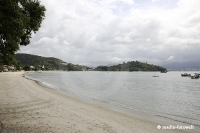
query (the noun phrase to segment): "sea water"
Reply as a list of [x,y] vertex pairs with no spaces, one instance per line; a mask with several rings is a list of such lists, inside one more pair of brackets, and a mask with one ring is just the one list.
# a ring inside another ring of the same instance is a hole
[[[195,129],[198,130],[200,129],[200,79],[192,79],[188,77],[181,77],[181,72],[170,72],[166,73],[152,72],[98,72],[94,71],[88,72],[63,72],[32,72],[27,74],[26,77],[40,82],[44,85],[48,87],[66,95],[72,96],[81,100],[102,106],[112,109],[135,115],[135,114],[152,119],[152,118],[160,122],[164,122],[173,125],[194,125]],[[194,74],[194,72],[190,72],[188,73]],[[152,77],[154,76],[160,76],[158,77]]]

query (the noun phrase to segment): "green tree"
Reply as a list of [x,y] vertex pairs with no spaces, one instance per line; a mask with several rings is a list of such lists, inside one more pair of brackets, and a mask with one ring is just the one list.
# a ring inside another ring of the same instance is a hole
[[14,60],[13,56],[18,49],[19,51],[19,46],[22,45],[27,46],[30,42],[31,34],[34,32],[38,31],[41,25],[41,23],[45,16],[45,10],[46,10],[44,6],[40,5],[40,2],[37,0],[0,0],[0,60],[2,60],[4,64],[13,64]]
[[70,63],[66,66],[68,67],[68,71],[74,71],[75,69],[73,64]]
[[4,71],[3,70],[3,65],[0,64],[0,72]]
[[30,69],[31,71],[30,66],[27,65],[22,68],[26,71],[30,71]]

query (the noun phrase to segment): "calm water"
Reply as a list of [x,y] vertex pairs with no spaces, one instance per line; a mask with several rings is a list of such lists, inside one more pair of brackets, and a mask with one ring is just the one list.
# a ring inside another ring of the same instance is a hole
[[[82,100],[111,108],[115,110],[118,110],[133,114],[138,114],[144,116],[148,116],[157,120],[169,123],[170,124],[177,124],[194,125],[196,129],[200,127],[200,79],[191,79],[187,77],[181,77],[181,72],[156,73],[154,72],[87,72],[43,72],[41,73],[35,72],[31,73],[27,73],[26,77],[39,81],[45,85],[57,90],[67,95],[73,96]],[[160,77],[151,77],[155,75]],[[194,74],[194,72],[190,72],[188,73]]]

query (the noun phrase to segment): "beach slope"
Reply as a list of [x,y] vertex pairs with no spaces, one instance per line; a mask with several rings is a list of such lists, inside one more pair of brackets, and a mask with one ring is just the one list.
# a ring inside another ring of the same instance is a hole
[[29,80],[23,77],[24,72],[8,72],[6,73],[0,73],[0,133],[24,132],[31,133],[41,132],[70,133],[136,133],[179,133],[184,131],[178,130],[160,130],[156,128],[158,124],[153,122],[113,111],[107,109],[99,106],[86,103],[81,101],[58,93],[53,90],[38,85],[35,81]]

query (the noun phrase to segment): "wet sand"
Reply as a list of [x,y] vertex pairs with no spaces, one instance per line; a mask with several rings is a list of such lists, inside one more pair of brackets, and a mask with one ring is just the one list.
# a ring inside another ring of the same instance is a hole
[[158,123],[121,113],[109,110],[100,106],[87,103],[58,93],[53,90],[38,85],[35,81],[29,80],[23,77],[24,72],[8,72],[4,73],[0,73],[0,133],[16,133],[20,132],[31,133],[36,133],[40,132],[49,133],[100,133],[140,133],[180,133],[189,132],[189,130],[167,130],[157,129]]

